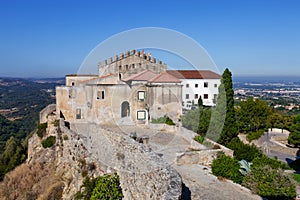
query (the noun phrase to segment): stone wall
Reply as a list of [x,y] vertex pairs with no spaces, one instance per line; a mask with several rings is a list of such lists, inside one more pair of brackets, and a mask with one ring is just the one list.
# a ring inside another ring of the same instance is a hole
[[[181,194],[182,182],[181,178],[177,171],[165,162],[146,145],[138,143],[132,139],[120,133],[113,132],[106,130],[95,124],[72,124],[71,129],[79,135],[82,140],[85,147],[89,153],[88,160],[92,160],[97,162],[97,170],[106,174],[116,172],[120,175],[120,182],[124,196],[124,199],[180,199]],[[71,130],[66,130],[67,132]]]
[[220,149],[212,149],[214,150],[209,150],[191,151],[182,153],[178,153],[177,155],[176,162],[178,165],[185,165],[198,164],[210,167],[212,164],[213,160],[217,158],[218,153],[223,151]]
[[39,117],[40,123],[46,123],[47,121],[47,116],[51,113],[56,110],[56,104],[50,104],[41,111],[40,110]]

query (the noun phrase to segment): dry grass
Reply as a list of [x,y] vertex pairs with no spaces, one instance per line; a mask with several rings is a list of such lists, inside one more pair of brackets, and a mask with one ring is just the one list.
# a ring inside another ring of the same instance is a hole
[[0,183],[0,199],[6,200],[31,199],[48,199],[52,197],[58,197],[62,194],[63,188],[63,184],[59,178],[55,175],[55,171],[54,166],[50,164],[34,163],[29,164],[23,164],[21,165],[11,172],[8,173],[4,178],[3,182]]

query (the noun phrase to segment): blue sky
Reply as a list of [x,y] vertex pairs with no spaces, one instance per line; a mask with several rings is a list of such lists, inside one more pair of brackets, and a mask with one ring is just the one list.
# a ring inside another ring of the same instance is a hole
[[[138,27],[161,27],[175,30],[181,32],[194,39],[205,48],[221,71],[226,67],[230,68],[234,75],[295,76],[300,76],[300,1],[294,0],[247,0],[243,1],[219,0],[175,1],[114,1],[44,0],[0,0],[0,76],[33,77],[61,77],[67,74],[76,73],[80,65],[91,50],[102,41],[117,33]],[[170,56],[167,60],[161,59],[175,67],[176,63]],[[185,64],[179,62],[177,66]]]

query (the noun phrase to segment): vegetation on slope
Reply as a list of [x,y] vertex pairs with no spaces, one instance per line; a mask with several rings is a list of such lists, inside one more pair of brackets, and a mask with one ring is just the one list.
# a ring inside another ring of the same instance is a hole
[[119,177],[116,173],[113,175],[108,175],[100,176],[96,178],[92,178],[86,177],[81,187],[81,191],[77,192],[75,196],[75,199],[79,199],[104,200],[121,200],[123,197],[122,191],[120,186]]

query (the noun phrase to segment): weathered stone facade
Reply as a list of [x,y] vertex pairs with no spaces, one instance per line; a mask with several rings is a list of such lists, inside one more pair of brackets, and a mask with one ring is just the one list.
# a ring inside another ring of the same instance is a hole
[[166,73],[166,65],[160,62],[156,63],[156,59],[143,53],[134,51],[130,53],[116,57],[113,61],[105,61],[99,65],[99,72],[98,76],[94,75],[66,75],[66,86],[60,86],[56,88],[57,110],[59,116],[70,122],[90,122],[98,124],[118,124],[122,123],[133,124],[147,124],[151,118],[158,118],[162,116],[167,115],[176,122],[181,113],[182,86],[180,80],[173,76]]

